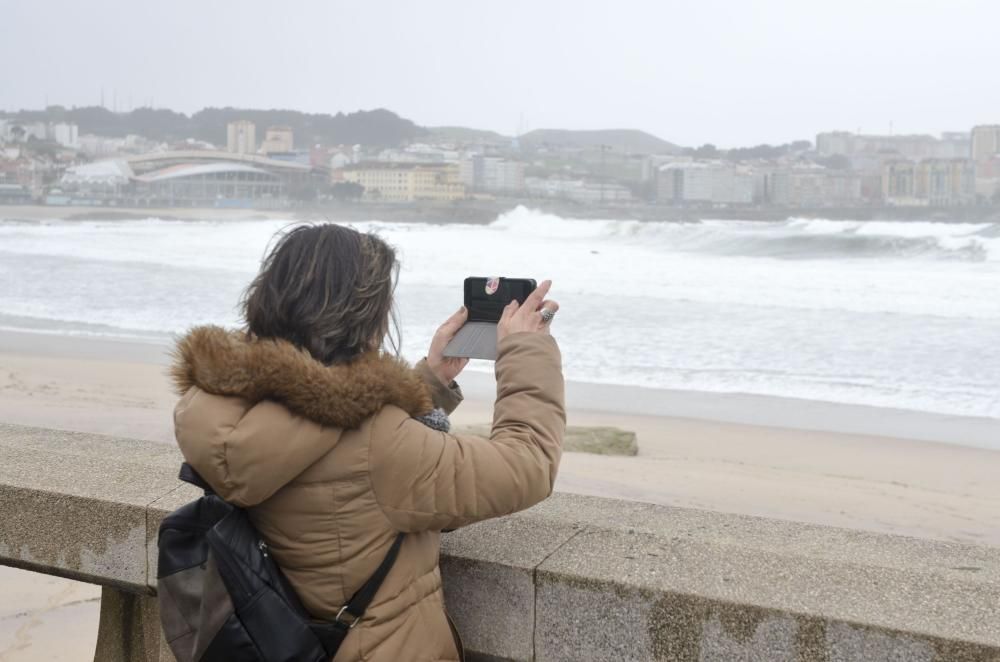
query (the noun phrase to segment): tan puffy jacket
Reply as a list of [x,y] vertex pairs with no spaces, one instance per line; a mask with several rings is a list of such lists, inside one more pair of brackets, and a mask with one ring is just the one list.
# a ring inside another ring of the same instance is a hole
[[313,616],[330,620],[378,566],[399,531],[407,533],[396,562],[360,624],[349,633],[335,661],[461,660],[461,646],[444,611],[439,564],[440,531],[515,512],[538,503],[551,493],[559,462],[565,425],[564,392],[560,355],[556,342],[549,335],[519,333],[501,341],[496,364],[497,394],[491,439],[450,435],[431,429],[413,418],[438,405],[451,412],[462,398],[456,386],[444,387],[422,363],[413,370],[393,358],[371,354],[344,366],[325,366],[287,342],[253,340],[217,327],[199,327],[179,341],[172,370],[181,399],[175,409],[175,435],[184,457],[224,499],[247,508],[271,551]]

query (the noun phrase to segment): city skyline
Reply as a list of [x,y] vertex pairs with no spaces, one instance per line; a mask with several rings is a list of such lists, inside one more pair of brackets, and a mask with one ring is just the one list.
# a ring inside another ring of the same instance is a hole
[[499,7],[443,2],[420,6],[391,2],[369,4],[290,2],[277,14],[261,3],[196,5],[186,0],[166,6],[136,7],[118,0],[97,0],[84,6],[52,0],[5,9],[9,23],[18,27],[0,47],[0,54],[20,64],[17,82],[0,90],[0,108],[11,111],[45,105],[88,106],[104,104],[120,110],[149,104],[190,113],[203,106],[282,108],[331,113],[385,107],[423,126],[455,125],[496,131],[508,136],[538,128],[643,130],[680,145],[714,144],[722,148],[810,139],[822,131],[937,135],[995,121],[1000,89],[984,83],[978,62],[1000,8],[986,2],[956,2],[943,9],[895,3],[842,3],[835,9],[772,1],[748,7],[712,1],[693,7],[677,4],[618,3],[612,13],[601,5],[555,2],[536,7],[516,2]]
[[[99,108],[125,115],[138,110],[151,109],[182,113],[189,117],[204,110],[225,109],[250,113],[263,112],[288,112],[331,115],[386,110],[395,114],[403,121],[413,120],[391,108],[367,109],[333,109],[314,113],[296,108],[251,108],[224,104],[216,107],[204,106],[190,112],[168,107],[138,105],[132,108],[115,110],[112,105],[86,104],[75,106],[67,106],[63,104],[50,103],[48,107],[28,107],[13,109],[0,109],[0,114],[16,115],[20,113],[39,113],[53,107],[62,106],[69,110],[84,108]],[[460,125],[423,125],[415,123],[420,129],[434,130],[455,128],[479,131],[494,131],[504,138],[517,138],[533,131],[567,131],[584,133],[590,131],[596,132],[609,131],[639,131],[686,149],[712,145],[721,151],[745,149],[770,144],[763,143],[723,145],[713,140],[701,143],[675,141],[642,127],[623,127],[615,126],[575,129],[562,126],[540,127],[529,129],[520,134],[508,133],[470,124]],[[918,127],[906,132],[894,131],[891,125],[887,131],[869,131],[824,127],[780,143],[769,143],[777,146],[806,141],[817,147],[817,138],[826,134],[846,134],[858,136],[887,137],[927,136],[939,139],[960,134],[969,136],[976,126],[995,126],[997,121],[979,123],[973,126],[959,127],[941,131],[922,130]],[[263,132],[269,125],[257,122],[256,126]],[[419,137],[411,142],[422,142]],[[1000,110],[995,116],[1000,119]]]

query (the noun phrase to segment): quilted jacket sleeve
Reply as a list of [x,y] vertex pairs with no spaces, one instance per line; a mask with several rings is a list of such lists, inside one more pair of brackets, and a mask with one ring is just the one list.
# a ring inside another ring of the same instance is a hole
[[387,407],[374,418],[370,451],[370,475],[377,502],[396,529],[407,532],[452,528],[525,509],[551,495],[560,459],[565,426],[564,386],[559,349],[553,337],[543,334],[518,333],[507,337],[498,345],[497,373],[497,396],[490,438],[446,434],[426,427],[396,407]]
[[426,384],[431,394],[433,405],[437,408],[443,409],[446,413],[451,414],[461,402],[464,397],[460,388],[456,382],[452,381],[450,385],[444,385],[434,374],[425,358],[416,364],[415,368],[422,381]]

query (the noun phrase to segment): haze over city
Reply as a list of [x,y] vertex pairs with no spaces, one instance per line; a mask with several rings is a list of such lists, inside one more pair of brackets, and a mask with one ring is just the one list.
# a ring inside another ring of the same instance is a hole
[[122,111],[151,104],[190,113],[208,105],[332,112],[386,107],[423,126],[466,125],[512,135],[536,128],[637,128],[685,146],[712,143],[722,147],[787,142],[835,129],[873,133],[939,133],[991,122],[1000,103],[1000,86],[989,84],[988,59],[1000,16],[998,3],[973,0],[945,3],[866,2],[810,3],[774,0],[766,2],[543,2],[286,2],[278,6],[264,1],[135,3],[119,0],[39,0],[4,7],[4,21],[11,26],[0,43],[0,56],[18,65],[17,84],[0,88],[0,109],[101,105]]

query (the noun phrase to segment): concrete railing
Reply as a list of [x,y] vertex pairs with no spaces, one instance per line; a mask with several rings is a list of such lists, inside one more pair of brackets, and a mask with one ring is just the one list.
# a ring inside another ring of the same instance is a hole
[[[974,662],[1000,660],[1000,549],[929,541],[630,502],[559,494],[531,511],[446,534],[442,559],[447,603],[473,660],[698,660]],[[103,585],[96,659],[101,662],[171,660],[161,641],[154,597],[157,526],[166,513],[197,496],[197,491],[175,480],[180,455],[168,445],[0,424],[0,563]]]

